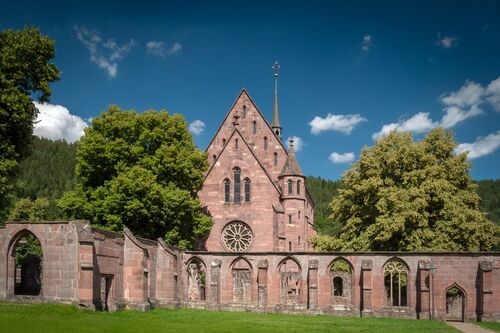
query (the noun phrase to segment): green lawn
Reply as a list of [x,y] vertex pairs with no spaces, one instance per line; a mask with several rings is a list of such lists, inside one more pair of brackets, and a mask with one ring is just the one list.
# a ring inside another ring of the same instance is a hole
[[43,304],[39,305],[7,304],[3,302],[0,306],[0,332],[68,332],[72,333],[83,332],[160,332],[199,333],[206,332],[223,333],[248,332],[269,333],[284,332],[290,333],[297,332],[306,332],[310,333],[321,332],[388,332],[392,333],[421,332],[431,333],[446,332],[459,332],[439,321],[417,320],[399,320],[395,319],[289,315],[234,312],[219,312],[183,309],[179,310],[159,309],[148,312],[127,311],[114,313],[95,312],[79,310],[72,306]]
[[477,324],[484,328],[492,330],[498,332],[500,332],[500,322],[479,322],[475,324]]

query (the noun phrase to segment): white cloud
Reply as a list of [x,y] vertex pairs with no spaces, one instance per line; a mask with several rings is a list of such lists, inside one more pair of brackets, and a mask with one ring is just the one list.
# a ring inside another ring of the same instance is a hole
[[490,104],[496,111],[500,111],[500,77],[490,82],[486,88],[480,84],[467,80],[459,90],[443,94],[438,98],[444,105],[443,109],[444,113],[440,121],[435,122],[431,120],[428,113],[418,113],[406,120],[402,120],[396,123],[392,123],[384,125],[379,132],[374,133],[371,137],[375,140],[382,136],[386,135],[393,130],[400,131],[410,131],[416,133],[423,133],[435,127],[440,126],[446,128],[451,128],[468,119],[479,115],[483,113],[482,105],[486,104]]
[[466,81],[465,83],[458,91],[444,94],[440,98],[441,102],[446,106],[444,109],[445,114],[442,119],[440,125],[445,128],[449,128],[469,118],[479,115],[483,113],[480,107],[484,100],[486,89],[479,84],[472,81]]
[[77,141],[84,133],[84,129],[89,125],[83,119],[78,116],[71,114],[67,108],[61,105],[55,105],[47,103],[39,103],[35,101],[34,104],[39,111],[34,126],[34,134],[37,136],[54,140],[63,139],[70,143]]
[[349,135],[356,125],[367,120],[358,114],[336,115],[328,113],[327,117],[324,118],[317,116],[311,121],[308,123],[311,127],[311,134],[317,135],[324,131],[332,130],[341,132]]
[[303,149],[304,145],[302,138],[296,136],[293,136],[289,137],[286,143],[289,150],[290,146],[290,140],[291,138],[294,142],[294,150],[297,152],[301,151]]
[[372,36],[370,35],[365,35],[363,38],[361,45],[361,49],[366,52],[368,52],[370,49],[372,45]]
[[489,85],[487,86],[486,93],[488,102],[494,107],[495,111],[500,111],[500,77],[499,77],[495,80],[491,81]]
[[457,154],[462,153],[468,151],[468,159],[473,159],[481,157],[489,154],[493,152],[500,147],[500,130],[495,133],[490,134],[484,138],[480,137],[477,138],[474,143],[463,143],[458,145],[455,151]]
[[110,39],[104,40],[97,31],[93,31],[89,30],[84,27],[75,26],[74,28],[77,37],[88,49],[90,53],[90,60],[96,64],[100,68],[104,70],[108,73],[109,78],[113,78],[116,77],[118,70],[118,65],[117,61],[122,59],[136,44],[132,38],[128,43],[121,45],[123,46],[118,45],[114,39]]
[[164,42],[154,41],[150,41],[146,43],[147,54],[148,53],[159,56],[164,57],[167,55],[177,54],[178,53],[182,50],[182,45],[176,41],[171,47],[167,48]]
[[458,45],[458,38],[454,36],[445,36],[447,35],[442,36],[442,35],[438,33],[438,39],[436,42],[436,44],[446,49],[448,49],[454,47]]
[[380,131],[373,134],[372,137],[375,140],[382,136],[384,136],[395,130],[401,132],[406,132],[423,133],[439,125],[431,120],[428,113],[420,112],[407,119],[402,119],[397,123],[393,123],[384,125]]
[[336,152],[332,152],[329,157],[330,161],[331,161],[336,164],[346,163],[350,163],[354,161],[355,157],[355,154],[351,152],[340,154]]
[[190,123],[188,128],[191,133],[195,135],[199,135],[203,132],[205,128],[205,124],[203,121],[199,120],[194,120],[194,121]]

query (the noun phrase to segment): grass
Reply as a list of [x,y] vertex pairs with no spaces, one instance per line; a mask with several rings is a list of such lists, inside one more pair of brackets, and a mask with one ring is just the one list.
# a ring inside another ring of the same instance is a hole
[[475,323],[482,327],[488,329],[498,332],[500,332],[500,322],[490,322],[484,321],[486,322],[481,322]]
[[33,305],[0,303],[0,327],[2,332],[68,332],[72,333],[85,332],[166,332],[197,333],[206,332],[223,333],[248,332],[271,333],[284,332],[288,333],[301,332],[315,333],[320,332],[388,332],[392,333],[405,332],[431,332],[435,333],[446,332],[459,332],[440,321],[375,318],[366,318],[269,314],[234,312],[220,312],[185,309],[176,310],[166,309],[158,309],[148,312],[125,311],[114,313],[97,312],[80,310],[70,305],[41,304]]

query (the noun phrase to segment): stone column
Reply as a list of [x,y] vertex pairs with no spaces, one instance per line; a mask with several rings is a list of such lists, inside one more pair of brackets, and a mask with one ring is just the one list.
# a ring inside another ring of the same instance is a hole
[[211,264],[211,268],[210,291],[210,303],[213,305],[219,305],[220,301],[220,277],[221,265],[222,261],[218,259],[214,259]]
[[493,269],[493,265],[492,261],[487,260],[480,261],[479,289],[480,288],[479,292],[480,300],[478,300],[480,305],[479,307],[480,311],[479,316],[482,318],[488,319],[492,317],[492,313],[491,308],[493,304],[493,298],[492,281],[493,277],[492,273]]
[[258,306],[260,308],[265,308],[267,305],[267,287],[268,283],[267,278],[268,262],[265,258],[264,260],[259,260],[258,263],[258,278],[257,276],[258,288],[257,292]]
[[318,270],[319,262],[316,258],[309,261],[308,282],[308,309],[313,310],[317,309],[318,305]]
[[431,264],[427,261],[418,261],[418,271],[417,300],[417,311],[419,319],[427,319],[431,318],[431,278],[429,270]]
[[373,263],[371,259],[362,260],[361,271],[361,292],[360,303],[361,311],[362,315],[368,315],[372,313],[372,273]]

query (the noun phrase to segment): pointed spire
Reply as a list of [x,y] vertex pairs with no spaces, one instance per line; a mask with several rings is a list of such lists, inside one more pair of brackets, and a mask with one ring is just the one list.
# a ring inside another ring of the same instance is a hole
[[286,176],[304,176],[301,170],[295,157],[294,145],[294,141],[292,137],[289,140],[289,150],[288,154],[287,159],[280,173],[279,177]]
[[271,128],[272,126],[273,131],[280,140],[281,140],[282,136],[282,128],[280,124],[279,110],[278,103],[278,74],[280,67],[280,66],[276,60],[272,67],[274,71],[275,85],[275,91],[274,104]]

